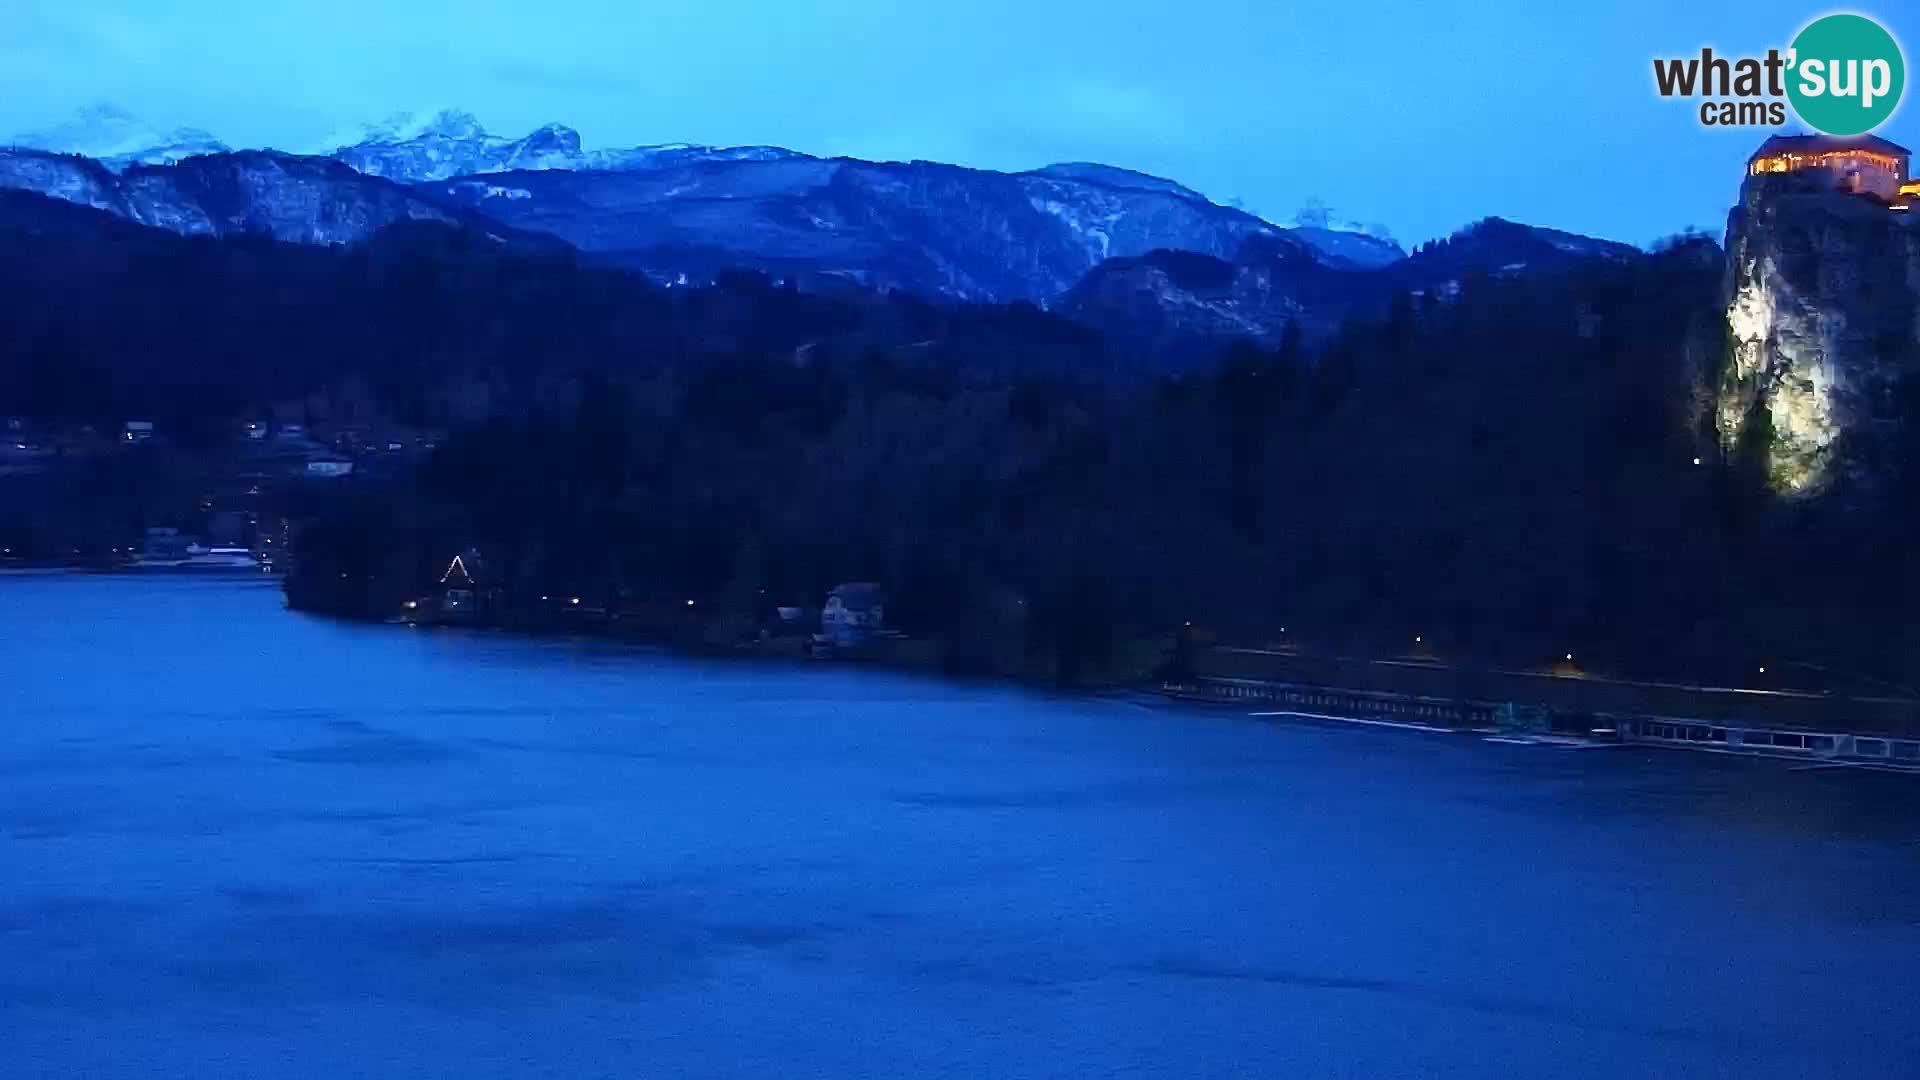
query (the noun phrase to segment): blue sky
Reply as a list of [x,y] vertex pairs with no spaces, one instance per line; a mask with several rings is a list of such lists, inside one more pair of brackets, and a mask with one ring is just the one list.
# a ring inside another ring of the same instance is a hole
[[[1639,243],[1692,225],[1720,232],[1746,155],[1766,131],[1702,129],[1691,105],[1655,97],[1650,59],[1699,52],[1760,53],[1829,8],[1764,0],[1723,3],[1371,2],[982,0],[941,6],[904,0],[691,0],[687,2],[343,0],[321,5],[164,0],[8,0],[0,12],[0,133],[45,128],[91,102],[114,102],[158,126],[199,125],[233,144],[307,148],[334,130],[420,107],[461,106],[498,133],[517,134],[555,119],[578,128],[593,147],[657,142],[772,143],[814,153],[942,160],[1003,170],[1090,159],[1161,174],[1284,223],[1307,198],[1320,197],[1342,217],[1385,224],[1410,244],[1491,214]],[[1906,106],[1878,134],[1920,147],[1915,109]],[[1888,7],[1863,7],[1905,40],[1920,24]]]

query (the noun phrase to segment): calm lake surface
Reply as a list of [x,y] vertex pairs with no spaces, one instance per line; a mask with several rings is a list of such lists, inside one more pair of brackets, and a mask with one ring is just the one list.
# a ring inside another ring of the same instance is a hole
[[1370,729],[1262,722],[1237,713],[1074,698],[836,667],[713,662],[587,642],[345,625],[287,612],[271,582],[19,576],[0,578],[0,1077],[1653,1077],[1913,1077],[1920,1061],[1920,780],[1669,752],[1548,749]]

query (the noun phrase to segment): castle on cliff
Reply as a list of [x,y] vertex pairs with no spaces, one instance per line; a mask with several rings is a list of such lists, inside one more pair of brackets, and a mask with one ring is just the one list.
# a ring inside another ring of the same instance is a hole
[[1904,210],[1920,199],[1920,182],[1915,182],[1910,175],[1910,150],[1871,134],[1843,137],[1816,135],[1775,135],[1767,139],[1748,160],[1748,176],[1791,173],[1817,177],[1824,173],[1835,189],[1874,195],[1888,202],[1893,209]]

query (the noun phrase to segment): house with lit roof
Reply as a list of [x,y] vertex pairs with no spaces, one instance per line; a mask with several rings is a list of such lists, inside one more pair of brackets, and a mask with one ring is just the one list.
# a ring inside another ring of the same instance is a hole
[[405,622],[455,624],[482,623],[491,619],[500,609],[503,591],[475,549],[468,548],[454,556],[430,592],[404,600],[398,619]]

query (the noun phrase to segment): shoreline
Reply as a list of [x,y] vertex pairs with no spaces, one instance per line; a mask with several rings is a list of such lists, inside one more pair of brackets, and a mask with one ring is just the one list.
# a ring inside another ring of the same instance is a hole
[[[1445,699],[1380,688],[1295,684],[1202,676],[1176,682],[1144,672],[1136,678],[1072,682],[1006,673],[947,668],[927,648],[907,657],[878,650],[827,656],[808,654],[801,635],[726,644],[703,635],[709,622],[684,623],[670,631],[636,622],[624,633],[619,619],[590,622],[418,622],[398,618],[372,619],[295,604],[281,589],[284,611],[356,626],[483,632],[533,640],[590,642],[708,661],[720,660],[791,667],[828,663],[979,686],[991,685],[1048,695],[1129,702],[1141,706],[1205,706],[1210,711],[1272,703],[1270,708],[1245,708],[1246,720],[1370,728],[1419,735],[1465,735],[1493,743],[1572,749],[1644,747],[1787,762],[1799,770],[1855,769],[1920,776],[1920,758],[1908,761],[1910,740],[1880,732],[1845,732],[1673,717],[1579,714],[1579,730],[1569,729],[1542,701],[1469,706],[1465,699]],[[107,572],[67,567],[4,567],[0,576],[20,578],[107,578],[267,584],[262,575],[244,571],[215,569],[181,572],[153,568]],[[1291,707],[1289,697],[1323,707]],[[1776,733],[1796,735],[1792,742],[1776,741]]]
[[[1796,692],[1733,690],[1540,673],[1411,665],[1452,684],[1438,693],[1337,680],[1302,684],[1188,674],[1183,680],[1166,677],[1177,650],[1171,648],[1155,670],[1134,672],[1132,677],[1080,682],[948,669],[923,652],[916,663],[876,650],[857,655],[821,656],[807,652],[800,636],[725,644],[703,635],[711,623],[680,623],[679,633],[625,634],[610,630],[618,617],[592,628],[494,624],[485,628],[532,637],[560,636],[644,643],[686,655],[754,661],[832,661],[951,679],[985,682],[1081,696],[1130,696],[1193,704],[1253,704],[1258,698],[1277,703],[1275,708],[1250,710],[1245,715],[1256,720],[1286,718],[1309,722],[1369,727],[1430,735],[1471,735],[1493,742],[1570,749],[1640,746],[1795,762],[1810,768],[1852,768],[1920,776],[1920,733],[1808,727],[1777,722],[1696,718],[1659,713],[1648,706],[1620,713],[1602,711],[1594,701],[1565,702],[1550,694],[1518,695],[1509,700],[1475,700],[1461,681],[1482,673],[1498,676],[1506,689],[1553,687],[1600,688],[1622,691],[1695,691],[1757,701],[1773,698],[1825,699],[1825,695]],[[1396,660],[1363,662],[1361,669],[1409,667]],[[1288,700],[1321,704],[1319,711],[1277,705]],[[1213,651],[1258,655],[1270,651],[1219,646]]]
[[822,654],[808,650],[809,632],[736,642],[716,640],[705,632],[720,621],[663,622],[629,618],[475,621],[410,620],[402,617],[371,618],[295,603],[288,597],[284,607],[290,612],[359,626],[405,628],[423,631],[482,632],[538,640],[579,640],[658,650],[703,659],[805,666],[817,665],[862,668],[980,684],[991,684],[1073,696],[1127,696],[1171,700],[1154,689],[1158,672],[1143,669],[1132,676],[1064,681],[1037,674],[950,667],[942,663],[937,639],[917,637],[886,638],[866,648]]

